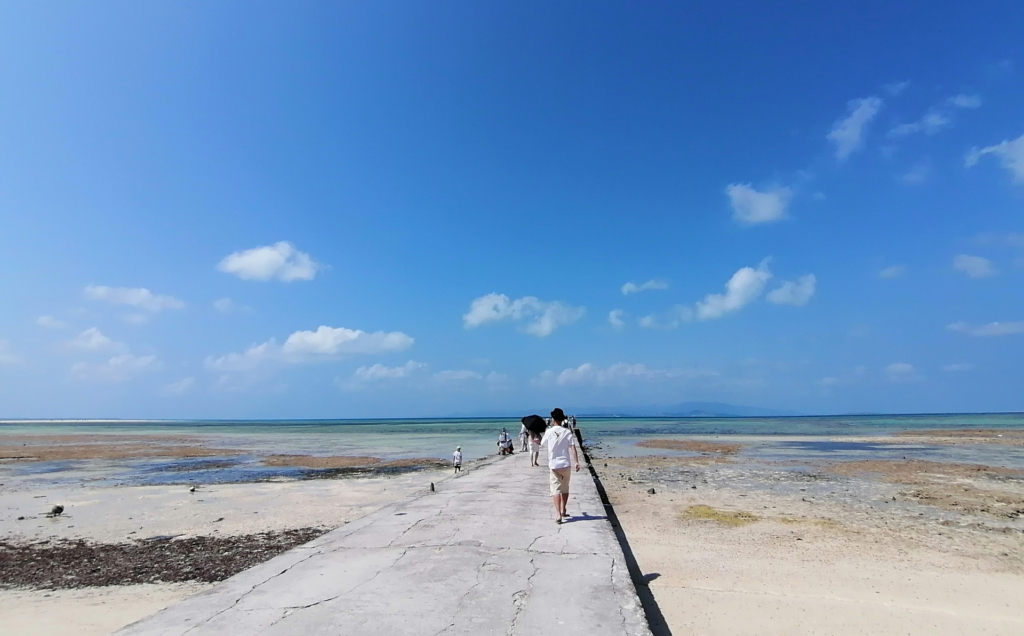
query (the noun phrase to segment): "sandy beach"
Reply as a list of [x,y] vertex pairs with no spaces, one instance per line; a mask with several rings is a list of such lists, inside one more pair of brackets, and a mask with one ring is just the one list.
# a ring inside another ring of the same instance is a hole
[[[936,430],[835,437],[722,436],[598,437],[589,443],[595,467],[659,611],[650,616],[656,634],[1019,634],[1024,626],[1024,479],[1024,435],[1018,430]],[[241,436],[81,434],[0,436],[0,571],[0,623],[17,633],[101,635],[144,617],[303,542],[423,490],[449,474],[438,459],[338,453],[342,443],[316,454],[298,437],[290,446],[246,442]],[[55,505],[64,506],[61,515],[48,515]]]
[[[0,559],[4,565],[0,592],[0,621],[5,633],[47,636],[72,633],[88,636],[106,634],[207,588],[220,580],[296,545],[422,490],[448,474],[425,460],[386,461],[373,457],[346,457],[271,455],[259,460],[267,465],[316,469],[304,478],[278,478],[250,483],[198,483],[192,492],[189,471],[183,471],[178,482],[165,485],[111,485],[96,477],[96,463],[159,458],[222,458],[245,452],[208,447],[202,439],[86,436],[1,438],[0,453],[4,466],[26,469],[71,459],[79,463],[58,473],[70,486],[45,485],[30,471],[17,478],[8,474],[0,492]],[[56,504],[65,507],[60,516],[47,515]]]
[[[644,447],[694,451],[690,456],[599,457],[594,460],[626,536],[670,632],[675,635],[812,634],[1021,634],[1024,627],[1024,472],[996,466],[915,460],[823,462],[812,463],[749,461],[736,445],[703,441],[651,440]],[[1018,435],[932,431],[927,439],[942,444],[982,444],[991,449],[1021,439]],[[885,438],[885,443],[898,445],[908,438],[919,444],[923,435]]]

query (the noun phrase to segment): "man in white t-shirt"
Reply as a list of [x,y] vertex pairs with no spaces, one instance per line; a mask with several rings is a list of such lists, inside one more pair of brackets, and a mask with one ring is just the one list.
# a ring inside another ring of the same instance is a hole
[[566,507],[569,496],[569,486],[572,466],[579,472],[580,467],[574,434],[567,428],[563,426],[566,418],[562,409],[556,408],[551,413],[553,426],[546,431],[541,441],[541,445],[546,447],[548,452],[548,463],[550,471],[550,490],[556,514],[556,523],[561,524],[563,517],[568,517]]

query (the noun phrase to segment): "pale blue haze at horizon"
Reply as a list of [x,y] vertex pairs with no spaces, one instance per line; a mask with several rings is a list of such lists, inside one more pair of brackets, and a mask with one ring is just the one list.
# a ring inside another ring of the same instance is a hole
[[[969,154],[1024,136],[1024,46],[1018,33],[1024,9],[1012,3],[822,6],[779,15],[762,6],[672,9],[610,3],[549,6],[538,3],[337,5],[332,3],[45,6],[23,1],[0,8],[0,299],[0,417],[386,417],[593,406],[720,401],[802,412],[1023,410],[1024,333],[983,336],[985,325],[1024,322],[1024,176],[996,152]],[[225,371],[209,361],[319,326],[405,333],[416,342],[389,352],[271,359],[251,371]],[[491,293],[563,302],[586,313],[540,338],[528,319],[490,321],[468,329],[463,319],[473,300]],[[312,280],[244,280],[217,267],[229,254],[286,240],[322,266]],[[743,307],[701,321],[697,303],[767,257],[772,279]],[[785,218],[751,224],[736,220],[727,187],[747,186],[782,197]],[[160,310],[109,303],[113,293],[86,293],[88,285],[150,290],[183,302]],[[849,101],[875,109],[847,157],[829,133],[852,114]],[[815,293],[801,306],[768,303],[771,291],[813,273]],[[88,353],[67,344],[93,327],[113,342]],[[149,360],[138,368],[108,370],[117,355]],[[667,282],[625,296],[624,283]],[[232,298],[234,311],[217,311],[213,302]],[[612,310],[622,310],[620,329],[608,322]]]

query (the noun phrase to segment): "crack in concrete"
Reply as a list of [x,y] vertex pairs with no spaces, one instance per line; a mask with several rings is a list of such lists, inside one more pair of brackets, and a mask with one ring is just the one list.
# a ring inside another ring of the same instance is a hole
[[254,585],[237,597],[231,605],[226,608],[215,613],[204,620],[190,627],[181,634],[183,636],[218,617],[219,616],[233,609],[248,595],[258,588],[264,585],[274,579],[286,573],[296,566],[304,562],[321,553],[320,551],[313,551],[304,558],[293,563],[276,574]]
[[522,613],[525,609],[526,605],[532,585],[532,579],[539,573],[539,568],[536,566],[534,558],[531,557],[530,564],[533,568],[533,572],[529,576],[526,581],[526,589],[517,591],[513,595],[513,604],[516,605],[516,610],[511,623],[507,632],[507,636],[515,636],[517,633],[518,621]]
[[[623,611],[623,607],[621,602],[617,602],[617,607],[621,622],[621,626],[623,634],[628,634],[626,623],[626,617]],[[616,590],[615,583],[616,560],[613,556],[611,560],[610,577],[610,585]]]
[[455,496],[449,496],[448,499],[442,507],[433,515],[429,515],[419,519],[417,521],[407,528],[398,536],[389,543],[387,547],[393,547],[395,543],[399,541],[407,534],[422,523],[428,519],[435,518],[441,516],[451,504],[455,498]]
[[480,578],[481,574],[491,558],[497,555],[491,555],[484,559],[483,563],[477,568],[476,575],[476,579],[474,583],[460,598],[456,606],[456,608],[448,625],[436,633],[432,636],[439,636],[454,627],[457,618],[463,608],[463,604],[468,596],[481,584]]
[[384,572],[394,567],[410,550],[406,549],[388,565],[377,571],[372,577],[345,591],[330,597],[313,602],[305,605],[293,606],[288,606],[281,608],[276,608],[283,610],[285,614],[273,621],[259,632],[264,632],[294,613],[294,611],[306,609],[335,600],[356,590],[370,583]]

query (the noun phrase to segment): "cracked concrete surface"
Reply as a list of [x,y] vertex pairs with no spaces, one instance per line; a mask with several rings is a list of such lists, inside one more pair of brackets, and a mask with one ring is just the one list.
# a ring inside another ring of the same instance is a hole
[[393,504],[227,580],[218,586],[118,631],[121,636],[346,635],[531,635],[556,634],[651,636],[620,549],[591,476],[586,469],[574,474],[569,509],[572,518],[561,525],[554,523],[545,468],[531,468],[524,454],[486,461],[407,500]]

